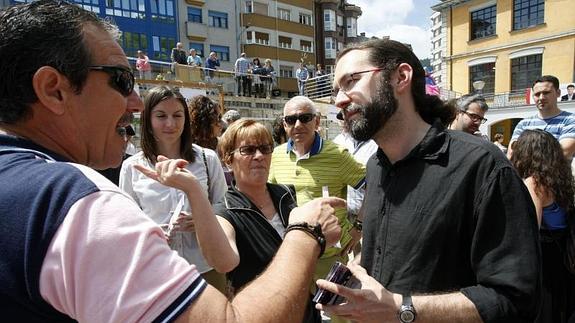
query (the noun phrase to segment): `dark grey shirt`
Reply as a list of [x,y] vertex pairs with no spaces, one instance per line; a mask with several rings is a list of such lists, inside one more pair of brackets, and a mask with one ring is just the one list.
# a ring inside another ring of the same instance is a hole
[[418,294],[460,291],[473,302],[485,322],[518,322],[533,321],[538,307],[540,288],[540,253],[535,210],[528,191],[508,160],[497,147],[484,140],[462,132],[445,130],[436,122],[421,142],[403,159],[391,165],[381,148],[368,162],[362,254],[362,264],[370,274],[392,292]]

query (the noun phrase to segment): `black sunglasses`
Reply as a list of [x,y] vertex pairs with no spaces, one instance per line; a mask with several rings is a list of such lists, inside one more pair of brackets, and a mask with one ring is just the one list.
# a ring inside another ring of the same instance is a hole
[[289,125],[295,125],[295,124],[298,120],[302,123],[307,123],[311,121],[315,116],[315,114],[311,113],[302,113],[304,114],[294,115],[284,116],[284,121]]
[[135,80],[133,72],[128,68],[122,66],[104,65],[94,65],[89,67],[90,70],[103,71],[111,76],[111,81],[110,83],[112,87],[124,96],[127,97],[131,95],[134,88]]
[[255,155],[257,150],[258,150],[263,154],[271,154],[273,151],[273,145],[269,145],[263,144],[265,145],[254,146],[256,145],[248,145],[242,146],[235,150],[233,151],[239,151],[240,154],[245,156],[248,155]]

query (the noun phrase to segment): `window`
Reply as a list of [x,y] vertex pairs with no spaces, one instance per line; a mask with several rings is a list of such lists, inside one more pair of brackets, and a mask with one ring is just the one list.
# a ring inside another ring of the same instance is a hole
[[250,31],[252,32],[247,32],[247,43],[251,44],[253,43],[263,45],[269,45],[269,34],[260,32]]
[[246,10],[245,8],[246,13],[254,13],[262,15],[268,15],[268,4],[264,3],[260,3],[255,1],[246,1]]
[[189,48],[191,49],[195,49],[197,55],[203,58],[207,56],[204,55],[204,44],[202,43],[189,42]]
[[348,17],[347,20],[347,37],[357,37],[357,18],[352,17]]
[[326,65],[325,68],[326,74],[332,74],[334,72],[335,68],[335,66],[333,65]]
[[147,52],[147,39],[146,34],[127,32],[123,32],[120,41],[123,48],[127,56],[135,57],[137,55],[137,51],[140,50]]
[[153,58],[158,60],[169,61],[170,59],[171,49],[175,47],[176,42],[175,38],[168,37],[164,36],[152,36],[153,44]]
[[293,68],[292,66],[288,66],[280,65],[280,67],[279,76],[285,78],[293,78]]
[[[144,0],[106,0],[106,15],[122,17],[140,19],[145,19],[145,7]],[[85,4],[81,7],[86,7],[88,3],[92,3],[93,6],[98,6],[98,1],[82,0],[75,0],[76,3],[81,3]]]
[[324,10],[324,30],[327,31],[336,31],[336,19],[335,12],[336,11],[328,9]]
[[339,26],[343,26],[343,16],[339,15],[337,15],[337,24],[338,28]]
[[229,47],[226,46],[210,45],[210,52],[216,52],[218,57],[220,61],[230,61],[229,52]]
[[518,30],[538,25],[544,23],[544,0],[514,0],[513,17],[513,30]]
[[[95,13],[98,14],[100,13],[99,2],[98,0],[74,0],[74,2],[78,4],[84,9]],[[23,1],[26,2],[32,2],[30,1]],[[19,2],[23,2],[21,1],[16,1]],[[144,11],[146,10],[141,10]]]
[[286,9],[282,9],[278,8],[278,18],[284,20],[291,20],[291,15],[290,11]]
[[300,13],[299,16],[299,23],[301,24],[308,25],[312,25],[312,20],[311,15]]
[[324,41],[325,45],[325,58],[332,59],[334,59],[336,56],[336,51],[335,51],[337,44],[336,46],[336,41],[331,37],[325,37]]
[[535,54],[537,55],[532,55],[515,58],[511,60],[511,90],[518,90],[527,88],[531,87],[532,82],[541,75],[542,67],[542,54]]
[[222,28],[228,29],[228,14],[226,13],[209,10],[208,12],[209,20],[209,25],[213,27]]
[[292,39],[289,37],[282,36],[278,36],[278,40],[279,46],[280,48],[284,48],[291,49],[292,47]]
[[[174,8],[174,4],[173,0],[150,0],[151,9],[152,17],[152,21],[161,22],[170,24],[174,24],[175,22]],[[113,0],[106,0],[111,1]],[[114,0],[112,1],[118,1]]]
[[312,41],[300,40],[300,48],[302,51],[309,52],[313,52]]
[[471,12],[471,31],[470,40],[487,37],[496,34],[496,4],[488,7],[478,10]]
[[472,84],[476,81],[484,81],[485,85],[482,91],[484,93],[494,93],[495,91],[494,84],[495,86],[495,62],[491,63],[488,63],[471,66],[469,68],[469,93],[473,93],[474,89]]
[[198,8],[190,7],[188,7],[188,20],[189,22],[200,23],[201,25],[202,21],[202,10]]

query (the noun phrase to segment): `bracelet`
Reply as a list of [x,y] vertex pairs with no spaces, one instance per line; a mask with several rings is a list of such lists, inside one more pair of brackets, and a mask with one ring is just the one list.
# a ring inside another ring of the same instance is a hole
[[322,231],[321,225],[319,223],[315,225],[311,225],[305,222],[299,222],[297,223],[289,224],[285,230],[284,237],[289,231],[296,230],[302,231],[313,237],[318,243],[320,247],[320,253],[318,258],[322,256],[325,250],[326,246],[326,241]]
[[362,232],[363,224],[364,223],[360,220],[356,218],[352,224],[352,227],[356,229],[358,232]]

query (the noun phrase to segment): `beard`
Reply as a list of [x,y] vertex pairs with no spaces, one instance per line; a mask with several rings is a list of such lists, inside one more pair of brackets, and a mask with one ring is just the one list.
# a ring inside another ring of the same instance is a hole
[[397,110],[398,104],[393,94],[393,89],[389,82],[382,81],[384,80],[379,78],[376,94],[372,99],[370,103],[363,105],[353,103],[348,109],[350,111],[358,111],[358,118],[351,120],[345,120],[349,129],[350,133],[355,140],[364,141],[371,139],[380,129],[382,129]]

